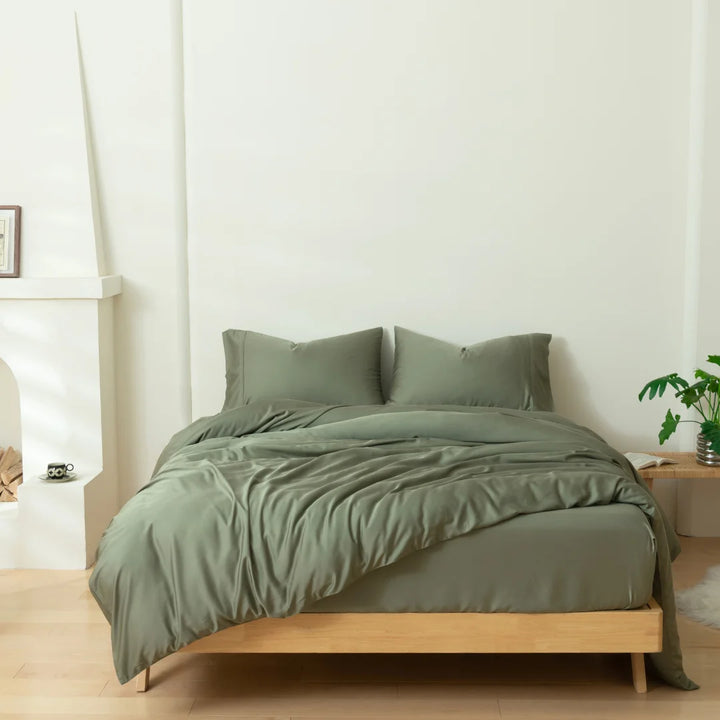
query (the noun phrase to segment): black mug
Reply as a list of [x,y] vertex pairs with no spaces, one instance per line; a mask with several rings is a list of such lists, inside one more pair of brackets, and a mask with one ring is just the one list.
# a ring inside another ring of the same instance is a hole
[[49,463],[47,469],[47,477],[50,479],[60,479],[66,477],[67,473],[73,470],[75,466],[71,463]]

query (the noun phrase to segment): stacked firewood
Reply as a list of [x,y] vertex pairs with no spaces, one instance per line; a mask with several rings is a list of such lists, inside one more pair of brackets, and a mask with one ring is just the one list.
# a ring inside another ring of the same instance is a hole
[[17,502],[18,488],[23,481],[23,471],[20,453],[16,451],[13,447],[9,447],[5,450],[0,447],[0,502]]

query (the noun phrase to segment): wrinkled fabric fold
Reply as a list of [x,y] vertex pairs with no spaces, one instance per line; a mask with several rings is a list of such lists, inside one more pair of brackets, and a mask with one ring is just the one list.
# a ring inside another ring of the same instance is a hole
[[680,547],[654,499],[624,458],[595,434],[553,413],[458,407],[329,407],[291,401],[253,404],[198,421],[174,437],[162,455],[151,482],[126,504],[103,535],[90,588],[111,624],[114,663],[119,680],[124,683],[147,666],[199,638],[233,625],[263,617],[286,617],[340,591],[359,578],[419,550],[519,515],[622,502],[637,506],[650,518],[658,546],[654,594],[665,609],[664,650],[652,658],[665,681],[688,689],[695,686],[683,673],[675,620],[670,563]]

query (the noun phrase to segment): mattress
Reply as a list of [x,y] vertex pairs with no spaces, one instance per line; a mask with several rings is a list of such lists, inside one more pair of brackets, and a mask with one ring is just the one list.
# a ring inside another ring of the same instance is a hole
[[478,530],[414,553],[389,566],[375,570],[340,592],[312,605],[306,612],[567,612],[635,608],[647,603],[651,595],[655,563],[655,539],[644,513],[636,506],[615,504],[521,515],[492,527]]
[[[694,687],[683,672],[674,611],[671,563],[680,546],[655,501],[624,458],[593,433],[556,414],[481,407],[425,410],[412,406],[345,407],[341,419],[332,407],[274,401],[250,404],[199,420],[176,435],[163,453],[151,481],[123,507],[103,534],[89,586],[111,627],[114,665],[120,682],[126,682],[158,660],[206,635],[263,617],[283,618],[305,610],[470,611],[570,611],[625,608],[643,604],[650,591],[663,608],[663,651],[650,656],[662,679],[681,688]],[[650,517],[655,543],[644,518]]]

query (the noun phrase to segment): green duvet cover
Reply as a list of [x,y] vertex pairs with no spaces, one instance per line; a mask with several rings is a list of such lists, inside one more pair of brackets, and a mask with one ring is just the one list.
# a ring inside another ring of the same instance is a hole
[[495,408],[390,406],[332,407],[285,401],[255,403],[199,420],[175,436],[161,456],[150,483],[123,507],[103,536],[89,587],[112,626],[113,657],[119,681],[125,682],[155,661],[212,632],[262,617],[285,617],[299,612],[321,599],[337,593],[367,573],[434,544],[525,514],[622,502],[639,507],[649,518],[658,544],[654,594],[664,609],[664,651],[652,656],[659,674],[670,684],[689,689],[696,686],[683,673],[676,626],[670,562],[679,552],[677,540],[656,503],[625,459],[590,431],[552,413],[505,410]]

